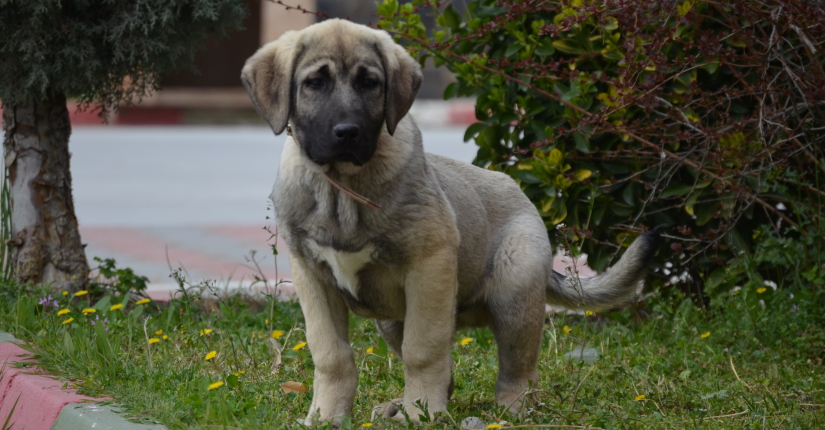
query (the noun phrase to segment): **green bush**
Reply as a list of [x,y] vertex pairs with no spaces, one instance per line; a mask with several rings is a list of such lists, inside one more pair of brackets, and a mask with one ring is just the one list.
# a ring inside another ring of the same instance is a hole
[[[581,251],[588,253],[590,266],[601,271],[641,232],[661,223],[669,227],[657,261],[661,283],[699,282],[699,275],[726,264],[740,252],[751,253],[754,229],[766,224],[778,226],[782,237],[803,238],[808,227],[799,204],[823,210],[822,187],[824,134],[825,64],[814,41],[825,40],[825,8],[815,2],[779,1],[766,3],[731,0],[721,2],[679,1],[470,1],[464,14],[441,2],[419,0],[400,6],[396,0],[385,0],[379,7],[380,25],[425,60],[448,66],[458,81],[447,88],[445,98],[475,96],[477,123],[468,127],[464,140],[474,139],[479,147],[475,165],[505,172],[517,180],[543,216],[549,230],[561,222],[569,224]],[[418,13],[436,13],[440,28],[427,37]]]

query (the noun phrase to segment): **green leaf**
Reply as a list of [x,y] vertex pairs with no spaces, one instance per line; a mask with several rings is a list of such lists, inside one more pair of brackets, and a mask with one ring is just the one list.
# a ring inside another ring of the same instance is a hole
[[394,15],[398,12],[399,4],[397,0],[386,0],[382,3],[378,3],[377,7],[377,11],[379,15],[390,16]]
[[530,184],[540,184],[541,180],[539,179],[533,174],[528,171],[522,170],[515,170],[511,172],[511,176],[525,183]]
[[590,152],[591,150],[589,139],[586,136],[579,132],[574,133],[574,138],[576,149],[581,152],[586,153]]
[[555,49],[552,44],[553,43],[543,43],[536,47],[534,51],[535,54],[541,56],[549,56],[554,54],[555,53]]
[[614,203],[610,208],[615,214],[624,217],[632,215],[634,211],[633,207],[617,203]]
[[227,384],[230,388],[234,388],[238,386],[238,383],[239,379],[237,375],[231,374],[226,378],[226,382]]
[[522,46],[518,43],[513,43],[509,46],[508,46],[505,52],[505,57],[511,57],[522,49]]
[[719,66],[719,62],[712,62],[702,67],[704,70],[711,74],[714,74],[717,70]]
[[567,208],[564,199],[556,199],[553,204],[553,208],[556,209],[555,214],[550,221],[554,224],[558,224],[564,221],[567,216]]
[[623,163],[609,161],[605,161],[601,163],[603,168],[609,172],[615,174],[623,174],[630,173],[631,171],[630,167]]
[[552,46],[557,50],[567,54],[578,55],[584,54],[585,52],[577,42],[572,40],[567,39],[565,40],[557,40],[552,42]]
[[439,17],[443,22],[442,26],[446,27],[452,30],[458,30],[462,21],[462,18],[453,6],[448,6],[442,13]]
[[576,171],[574,175],[577,180],[581,182],[591,177],[592,175],[592,171],[586,169],[582,169],[577,171]]
[[683,184],[673,184],[664,190],[659,198],[666,198],[685,195],[693,189],[693,185]]
[[700,226],[704,225],[710,221],[713,217],[717,211],[718,207],[718,203],[712,202],[714,203],[710,203],[700,204],[696,205],[694,210],[696,218],[695,218],[696,225]]
[[464,142],[466,142],[473,138],[480,133],[484,131],[488,124],[482,123],[474,123],[469,126],[466,131],[463,138]]
[[544,131],[539,125],[538,123],[534,122],[533,121],[530,125],[532,131],[535,133],[537,141],[541,141],[546,140],[547,136]]
[[593,211],[591,219],[591,223],[597,226],[600,224],[606,212],[608,205],[606,204],[597,204]]
[[635,185],[631,181],[625,188],[622,194],[623,200],[629,205],[633,206],[635,202]]
[[107,295],[101,298],[93,307],[95,309],[101,312],[107,311],[110,306],[113,296],[109,294],[107,294]]
[[459,85],[457,82],[453,82],[448,85],[445,89],[443,97],[445,101],[455,97],[458,91]]

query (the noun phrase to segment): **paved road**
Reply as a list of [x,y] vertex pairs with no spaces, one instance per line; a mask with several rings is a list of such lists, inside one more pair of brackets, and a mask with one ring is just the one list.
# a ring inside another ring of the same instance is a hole
[[[271,235],[262,228],[271,225],[268,197],[275,179],[285,136],[274,136],[269,128],[257,127],[76,127],[70,142],[75,207],[88,257],[114,257],[120,266],[132,267],[138,273],[149,277],[154,284],[169,284],[170,267],[184,267],[193,282],[206,278],[222,281],[248,279],[257,272],[246,258],[250,250],[256,250],[262,270],[267,277],[274,278],[274,265],[267,241]],[[470,162],[476,154],[475,146],[462,140],[464,128],[423,129],[425,150]],[[289,276],[286,262],[282,258],[278,263],[280,276]]]

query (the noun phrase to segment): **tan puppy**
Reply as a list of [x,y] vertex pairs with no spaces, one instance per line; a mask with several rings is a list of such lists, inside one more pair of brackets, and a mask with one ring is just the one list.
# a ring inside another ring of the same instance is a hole
[[[351,414],[358,376],[348,336],[348,312],[376,320],[380,333],[406,366],[403,406],[410,417],[417,420],[421,411],[414,402],[426,403],[430,414],[445,411],[452,389],[450,346],[456,329],[469,326],[490,326],[498,344],[500,368],[495,393],[497,403],[517,409],[529,381],[537,382],[536,364],[542,335],[545,301],[567,306],[609,307],[632,295],[656,249],[658,236],[654,231],[638,238],[609,272],[583,281],[580,289],[552,269],[552,253],[547,231],[538,211],[509,176],[424,152],[420,132],[408,112],[423,77],[418,64],[387,33],[341,20],[328,20],[298,32],[290,32],[261,48],[245,65],[241,77],[259,113],[278,135],[291,123],[292,137],[287,139],[273,196],[277,224],[289,247],[295,286],[306,321],[307,340],[315,363],[313,398],[306,424]],[[324,173],[379,205],[379,209],[368,208],[333,186]],[[384,413],[400,418],[397,408],[388,407]]]

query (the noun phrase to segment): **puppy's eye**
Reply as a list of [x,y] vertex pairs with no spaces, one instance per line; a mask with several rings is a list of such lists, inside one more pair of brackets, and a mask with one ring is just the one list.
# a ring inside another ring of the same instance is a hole
[[379,86],[379,81],[375,79],[371,78],[364,78],[361,83],[362,86],[366,89],[371,89],[375,88]]
[[324,82],[322,78],[310,78],[306,80],[305,79],[304,84],[305,86],[311,89],[315,89],[315,90],[323,88],[324,84]]

